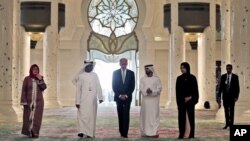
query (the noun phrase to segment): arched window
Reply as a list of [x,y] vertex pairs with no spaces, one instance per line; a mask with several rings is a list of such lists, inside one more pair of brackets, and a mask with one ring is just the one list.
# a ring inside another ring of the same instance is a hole
[[115,36],[118,37],[131,33],[134,29],[137,23],[138,19],[138,13],[137,6],[134,0],[92,0],[90,3],[89,8],[89,12],[88,19],[93,31],[102,35],[109,37],[111,36],[112,32],[114,32]]
[[138,50],[138,41],[134,30],[136,26],[138,19],[138,9],[135,0],[91,0],[88,9],[88,20],[91,27],[92,31],[89,37],[88,44],[88,51],[93,50],[97,50],[105,54],[120,54],[130,50]]

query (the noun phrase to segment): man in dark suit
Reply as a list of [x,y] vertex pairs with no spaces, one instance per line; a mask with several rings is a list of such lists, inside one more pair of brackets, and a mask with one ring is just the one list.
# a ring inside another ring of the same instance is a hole
[[129,127],[129,120],[130,106],[132,99],[132,94],[134,90],[135,86],[135,79],[134,72],[128,69],[127,68],[127,63],[128,63],[127,59],[123,58],[120,61],[120,63],[121,69],[119,69],[113,72],[113,74],[112,87],[115,94],[114,99],[115,102],[116,100],[118,116],[119,125],[119,129],[121,136],[122,137],[127,138]]
[[238,99],[240,90],[238,76],[232,73],[233,66],[230,64],[229,63],[226,67],[227,73],[221,76],[220,84],[219,89],[217,102],[218,102],[220,106],[221,100],[221,94],[222,96],[224,109],[225,113],[226,123],[225,127],[222,129],[226,129],[234,124],[234,111],[235,103]]

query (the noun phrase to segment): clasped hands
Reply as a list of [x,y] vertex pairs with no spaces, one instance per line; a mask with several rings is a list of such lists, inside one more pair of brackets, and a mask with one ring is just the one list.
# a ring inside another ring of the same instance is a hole
[[192,98],[192,96],[187,96],[189,97],[185,97],[185,103],[191,100]]
[[146,91],[147,95],[151,95],[152,93],[152,91],[149,87]]
[[127,99],[129,97],[125,94],[121,94],[120,96],[119,94],[119,99],[123,100],[123,101]]

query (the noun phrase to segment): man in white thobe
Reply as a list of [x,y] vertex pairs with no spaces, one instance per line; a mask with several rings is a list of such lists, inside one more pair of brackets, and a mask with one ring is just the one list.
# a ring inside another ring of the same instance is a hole
[[92,138],[95,136],[96,120],[98,100],[99,100],[99,103],[102,103],[103,101],[102,91],[99,79],[96,73],[92,72],[95,63],[90,61],[86,61],[85,60],[83,69],[78,73],[73,81],[75,82],[77,86],[76,101],[76,106],[78,110],[77,116],[78,124],[78,136],[81,137],[88,138]]
[[154,65],[146,65],[145,67],[145,71],[146,75],[140,79],[140,92],[142,95],[142,101],[140,113],[140,128],[142,137],[150,137],[157,138],[159,137],[158,130],[160,121],[159,112],[159,101],[160,95],[162,88],[161,82],[159,78],[155,73],[153,66]]

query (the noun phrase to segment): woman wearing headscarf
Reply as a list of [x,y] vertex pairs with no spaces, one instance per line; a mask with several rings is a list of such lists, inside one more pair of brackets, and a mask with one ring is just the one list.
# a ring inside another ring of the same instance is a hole
[[195,128],[195,106],[198,102],[199,97],[198,86],[197,81],[195,76],[190,73],[190,66],[187,62],[183,62],[182,64],[181,62],[180,69],[182,73],[183,74],[177,77],[176,86],[176,98],[178,109],[178,113],[179,133],[179,138],[194,138]]
[[159,104],[160,95],[162,88],[161,82],[159,78],[156,74],[154,70],[153,65],[146,65],[145,68],[145,76],[141,78],[140,83],[140,92],[142,95],[142,103],[140,113],[140,128],[142,136],[143,137],[147,137],[158,138],[159,136],[159,132],[158,134],[160,120],[159,113],[160,109]]
[[39,74],[39,69],[38,65],[34,64],[30,67],[29,76],[24,77],[23,83],[21,97],[21,104],[24,107],[23,118],[22,134],[29,136],[33,138],[37,138],[39,137],[39,133],[42,121],[43,112],[44,106],[43,92],[47,87],[43,79],[43,76]]

